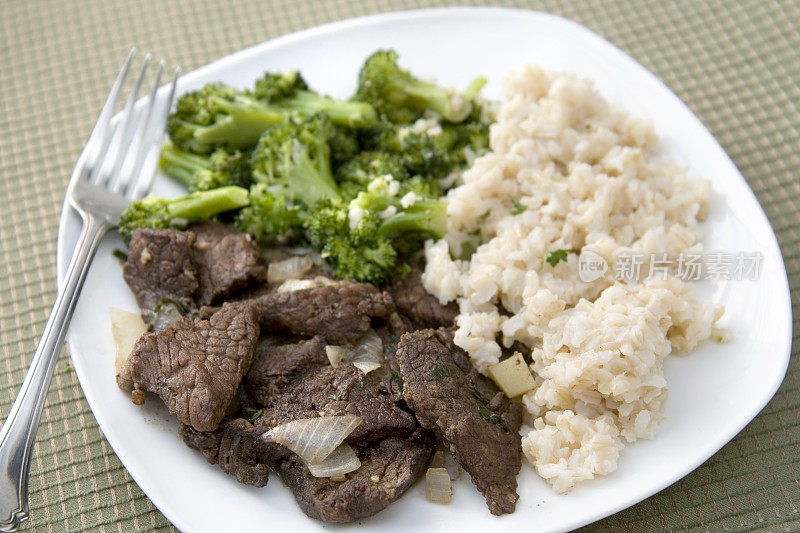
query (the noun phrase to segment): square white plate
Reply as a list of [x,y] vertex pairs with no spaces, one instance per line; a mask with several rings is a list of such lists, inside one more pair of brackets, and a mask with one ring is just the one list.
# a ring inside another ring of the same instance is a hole
[[[266,70],[299,68],[312,87],[342,98],[353,92],[358,70],[366,56],[378,48],[391,47],[399,51],[401,63],[419,75],[434,75],[441,83],[462,88],[478,74],[490,79],[484,94],[497,98],[504,73],[528,61],[591,78],[610,101],[652,121],[662,142],[662,155],[690,166],[690,175],[710,178],[714,187],[711,216],[704,225],[706,250],[763,253],[761,274],[757,281],[729,281],[701,286],[702,294],[727,307],[723,323],[732,330],[732,340],[726,344],[706,343],[686,358],[668,358],[665,370],[671,393],[657,438],[624,449],[617,472],[582,485],[567,495],[556,496],[525,461],[519,479],[519,500],[515,514],[493,517],[465,474],[455,485],[453,504],[444,507],[425,502],[423,482],[382,513],[351,528],[389,532],[430,531],[561,531],[587,524],[633,504],[675,482],[702,463],[740,431],[769,401],[784,377],[790,352],[791,316],[787,278],[777,242],[764,213],[738,170],[704,126],[668,88],[631,58],[595,34],[571,21],[533,11],[487,8],[458,8],[399,12],[339,22],[295,33],[244,50],[181,77],[178,93],[218,80],[245,87]],[[305,517],[276,475],[263,490],[241,485],[180,442],[176,422],[168,417],[161,402],[151,401],[141,409],[115,385],[108,307],[136,309],[135,301],[122,279],[120,265],[110,252],[123,245],[115,234],[105,238],[89,273],[67,337],[73,362],[87,399],[106,437],[139,486],[177,527],[187,533],[230,531],[316,531],[333,528]],[[80,227],[76,215],[65,205],[58,240],[58,275],[60,284]],[[163,177],[156,182],[155,193],[174,196],[181,189]]]

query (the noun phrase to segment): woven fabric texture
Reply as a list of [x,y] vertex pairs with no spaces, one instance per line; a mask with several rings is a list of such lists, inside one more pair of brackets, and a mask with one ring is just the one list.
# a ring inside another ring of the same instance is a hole
[[[795,0],[540,0],[501,3],[562,14],[608,38],[656,74],[692,108],[732,157],[763,205],[780,241],[792,288],[794,331],[793,355],[787,378],[770,404],[741,434],[692,474],[642,503],[588,527],[587,531],[765,530],[800,531],[800,383],[800,365],[797,360],[800,306],[800,4]],[[124,56],[132,44],[191,69],[247,46],[290,32],[342,18],[403,9],[455,3],[423,0],[233,0],[163,1],[85,0],[81,2],[34,0],[0,0],[0,267],[0,419],[5,416],[18,389],[55,296],[55,249],[59,213],[68,177]],[[62,356],[49,393],[38,434],[30,481],[31,520],[23,528],[28,532],[174,530],[131,479],[98,428],[66,355]]]

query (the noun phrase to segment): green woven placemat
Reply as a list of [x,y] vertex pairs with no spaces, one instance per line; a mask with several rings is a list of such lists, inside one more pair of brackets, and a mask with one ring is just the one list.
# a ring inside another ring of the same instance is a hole
[[[407,0],[269,1],[243,0],[174,2],[109,0],[0,2],[0,296],[0,418],[8,413],[55,295],[55,251],[58,216],[68,176],[125,53],[133,44],[191,69],[254,43],[325,22],[372,13],[454,3]],[[800,293],[800,87],[800,4],[796,1],[605,0],[575,1],[544,0],[501,3],[563,14],[607,37],[655,73],[690,106],[723,145],[758,196],[779,238],[792,288],[796,356]],[[745,530],[800,531],[800,472],[799,365],[793,356],[786,380],[771,403],[742,433],[695,472],[652,498],[587,528],[592,531]],[[127,474],[102,435],[84,399],[75,375],[64,355],[55,375],[39,430],[30,479],[31,520],[24,528],[29,531],[144,531],[173,529]]]

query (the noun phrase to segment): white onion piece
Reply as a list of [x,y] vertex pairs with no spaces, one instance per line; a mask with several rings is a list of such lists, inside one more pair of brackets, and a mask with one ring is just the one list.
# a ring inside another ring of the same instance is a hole
[[382,362],[365,362],[361,361],[361,362],[354,361],[353,365],[361,371],[365,375],[374,370],[382,366]]
[[120,372],[130,355],[137,340],[147,331],[147,327],[139,313],[134,313],[111,307],[109,313],[111,324],[111,329],[115,353],[114,365],[116,374]]
[[307,254],[302,256],[295,256],[279,261],[270,262],[268,266],[267,281],[271,283],[282,282],[292,279],[299,279],[313,267],[313,259]]
[[277,293],[292,292],[302,290],[307,290],[329,285],[335,285],[337,282],[329,278],[318,276],[312,279],[292,279],[284,281],[277,289]]
[[456,463],[452,454],[444,450],[437,450],[434,455],[433,459],[431,461],[430,467],[445,468],[450,476],[451,480],[457,480],[461,474],[461,467]]
[[304,419],[300,419],[276,426],[264,434],[263,438],[269,442],[276,442],[286,447],[298,455],[307,464],[319,464],[331,454],[364,420],[358,416],[350,414],[339,416],[327,416]]
[[343,346],[331,345],[327,345],[325,348],[326,354],[332,367],[337,368],[347,353],[347,349]]
[[426,472],[426,499],[431,502],[442,504],[449,504],[452,499],[452,492],[450,476],[446,468],[441,467],[431,467]]
[[324,477],[333,478],[334,480],[343,481],[344,474],[354,471],[361,467],[361,463],[353,450],[348,444],[342,444],[330,453],[326,459],[319,463],[307,463],[310,473],[315,477]]

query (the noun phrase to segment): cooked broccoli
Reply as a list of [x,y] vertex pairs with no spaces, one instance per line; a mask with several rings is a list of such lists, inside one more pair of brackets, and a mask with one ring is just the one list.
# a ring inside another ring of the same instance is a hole
[[470,114],[471,106],[469,99],[456,92],[417,78],[397,65],[397,53],[392,50],[379,50],[368,58],[360,70],[356,99],[369,103],[384,117],[393,122],[412,122],[421,116],[428,109],[435,111],[446,120],[452,122],[461,122]]
[[240,210],[236,217],[235,222],[238,229],[253,235],[259,244],[266,245],[277,243],[285,244],[294,240],[300,236],[306,213],[302,206],[288,201],[281,195],[273,195],[262,182],[253,186],[250,191],[250,205]]
[[366,150],[385,152],[398,155],[410,173],[438,179],[446,176],[453,170],[455,165],[460,159],[454,158],[447,146],[441,146],[436,137],[425,132],[415,130],[411,124],[399,124],[383,123],[360,133],[360,141]]
[[308,241],[332,267],[337,277],[348,278],[378,284],[395,268],[398,256],[398,245],[405,241],[407,236],[424,235],[428,237],[440,237],[446,232],[446,208],[444,203],[428,198],[408,198],[399,196],[399,184],[393,180],[378,178],[348,204],[329,200],[319,203],[310,214],[306,224]]
[[130,205],[121,215],[118,226],[119,231],[125,242],[129,243],[132,234],[138,228],[153,228],[162,229],[172,227],[184,227],[190,223],[208,219],[221,213],[249,205],[248,190],[234,185],[205,191],[201,191],[174,198],[161,198],[150,195],[141,200]]
[[365,186],[377,178],[389,175],[400,182],[409,178],[409,174],[400,155],[384,152],[362,151],[339,168],[337,174],[338,181],[350,181]]
[[332,128],[330,120],[324,114],[317,114],[310,117],[290,117],[266,130],[259,140],[252,157],[253,178],[255,183],[263,183],[274,197],[280,196],[294,202],[300,202],[310,207],[323,198],[341,199],[340,192],[333,177],[330,165],[330,149],[328,143]]
[[357,137],[356,130],[342,126],[335,126],[334,124],[331,134],[328,139],[328,144],[330,148],[330,159],[332,169],[336,169],[345,162],[357,155],[360,149]]
[[231,153],[218,149],[208,156],[195,154],[177,148],[171,141],[167,141],[162,148],[159,165],[166,173],[182,182],[192,191],[206,190],[233,185],[243,187],[248,187],[252,179],[250,163],[250,152],[237,150]]
[[267,103],[305,115],[309,115],[319,112],[326,113],[334,124],[352,127],[364,127],[369,126],[377,122],[377,114],[371,105],[365,102],[338,100],[322,95],[310,90],[300,74],[295,70],[282,73],[267,73],[255,83],[255,96]]
[[211,83],[198,90],[185,94],[178,99],[175,110],[170,116],[167,123],[167,130],[174,144],[184,150],[201,154],[207,154],[220,147],[232,150],[248,147],[256,142],[261,134],[270,126],[283,120],[289,111],[261,102],[250,93],[232,88],[220,83]]

